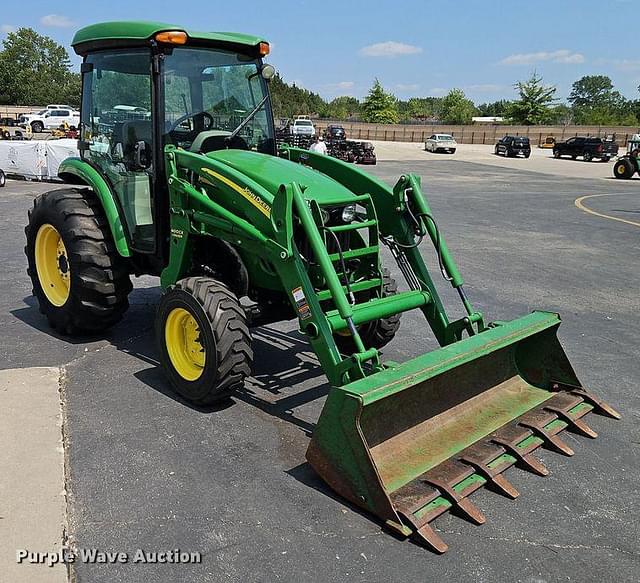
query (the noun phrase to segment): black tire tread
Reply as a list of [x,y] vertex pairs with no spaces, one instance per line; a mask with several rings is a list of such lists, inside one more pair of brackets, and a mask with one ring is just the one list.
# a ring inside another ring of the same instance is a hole
[[[28,272],[33,284],[33,293],[38,299],[41,310],[47,317],[51,326],[64,334],[83,334],[99,332],[117,323],[128,308],[128,295],[132,288],[128,265],[116,250],[101,204],[90,189],[67,188],[47,192],[35,198],[33,207],[29,212],[29,221],[25,229],[27,243],[25,250],[29,263]],[[72,274],[71,296],[65,305],[59,308],[50,305],[40,286],[36,270],[33,248],[38,227],[47,222],[54,224],[62,236],[66,246]]]
[[246,378],[251,375],[251,365],[253,358],[253,350],[251,346],[251,335],[244,310],[235,294],[224,283],[208,277],[194,276],[178,281],[173,287],[169,288],[168,293],[173,289],[181,290],[193,296],[202,307],[211,325],[216,347],[217,377],[216,383],[206,395],[198,399],[197,404],[206,406],[212,405],[231,396],[234,392],[242,387]]

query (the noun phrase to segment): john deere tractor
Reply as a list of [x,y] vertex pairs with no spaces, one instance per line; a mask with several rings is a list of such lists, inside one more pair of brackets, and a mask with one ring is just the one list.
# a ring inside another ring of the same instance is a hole
[[619,157],[614,166],[614,176],[619,179],[631,179],[635,174],[640,172],[640,134],[634,134],[627,144],[627,154]]
[[[513,464],[542,476],[548,471],[531,453],[542,445],[569,456],[574,452],[557,436],[564,428],[594,438],[583,417],[591,411],[618,418],[618,414],[583,388],[555,335],[561,321],[556,313],[535,312],[514,321],[488,323],[467,298],[461,277],[415,174],[401,176],[393,188],[341,160],[286,145],[276,149],[268,83],[275,70],[263,61],[270,47],[262,38],[240,34],[196,32],[160,23],[122,22],[92,25],[77,32],[72,47],[83,57],[80,156],[63,162],[58,173],[70,186],[39,195],[28,217],[26,253],[35,296],[51,325],[63,334],[94,334],[118,322],[127,309],[131,275],[157,275],[164,290],[155,318],[159,357],[174,390],[193,403],[208,406],[240,390],[252,367],[251,327],[295,319],[317,356],[331,387],[307,453],[308,462],[337,493],[378,517],[390,529],[442,553],[447,547],[429,522],[450,509],[478,524],[485,518],[468,496],[484,484],[513,499],[518,494],[502,473]],[[379,350],[397,334],[402,312],[418,310],[441,347],[404,363],[384,362]],[[420,250],[422,241],[430,241],[440,275],[460,296],[459,317],[448,316]],[[380,245],[387,247],[406,283],[401,292],[380,261]]]

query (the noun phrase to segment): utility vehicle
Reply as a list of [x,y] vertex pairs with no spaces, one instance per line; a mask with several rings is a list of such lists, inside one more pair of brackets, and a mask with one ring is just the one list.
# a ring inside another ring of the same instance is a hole
[[[285,145],[276,150],[268,84],[275,70],[263,62],[270,45],[260,37],[228,33],[201,33],[162,23],[123,22],[92,25],[77,32],[72,46],[83,58],[80,157],[63,161],[58,174],[71,185],[36,197],[26,229],[28,268],[40,309],[59,332],[67,334],[96,333],[116,323],[127,309],[131,275],[156,274],[165,291],[154,317],[159,358],[175,391],[198,406],[215,403],[241,389],[252,365],[251,327],[289,319],[296,320],[328,377],[330,389],[307,453],[308,462],[339,494],[377,516],[390,529],[443,553],[447,546],[428,523],[450,508],[478,524],[485,518],[467,496],[485,484],[512,498],[518,494],[501,473],[514,464],[542,475],[547,470],[530,454],[542,444],[570,456],[572,450],[556,435],[566,428],[594,438],[582,417],[592,410],[615,417],[617,413],[583,389],[555,335],[561,320],[556,313],[536,312],[513,321],[487,323],[466,296],[463,281],[415,174],[405,174],[392,187],[343,161]],[[402,312],[418,309],[441,347],[404,363],[384,362],[380,350],[398,331]],[[449,317],[418,246],[430,240],[437,273],[460,299],[457,317]],[[401,292],[380,261],[380,244],[388,248],[407,284]],[[152,112],[148,119],[116,109],[120,103]]]

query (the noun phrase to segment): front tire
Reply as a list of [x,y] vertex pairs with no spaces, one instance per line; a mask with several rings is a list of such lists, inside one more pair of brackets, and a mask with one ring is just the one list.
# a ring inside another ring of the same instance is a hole
[[27,242],[25,249],[28,262],[28,273],[33,283],[33,293],[51,326],[64,334],[96,333],[110,327],[121,319],[128,306],[128,295],[132,288],[126,263],[116,250],[101,205],[90,190],[70,188],[47,192],[35,198],[25,231]]
[[[385,318],[378,319],[358,327],[358,331],[366,348],[382,348],[394,338],[400,326],[401,312]],[[387,297],[396,294],[398,290],[397,282],[391,276],[389,271],[385,268],[383,271],[382,297]],[[347,335],[336,334],[334,337],[339,350],[344,354],[351,354],[356,351],[356,347],[351,336]]]
[[156,337],[159,345],[160,361],[175,391],[185,399],[200,406],[209,406],[227,398],[235,391],[243,386],[246,377],[250,375],[253,356],[251,338],[244,311],[236,295],[222,283],[208,277],[191,277],[179,281],[162,296],[156,315]]
[[6,184],[6,176],[4,172],[5,171],[0,170],[0,188],[5,186]]
[[592,154],[588,152],[585,152],[583,156],[583,160],[586,162],[591,162],[593,158]]
[[635,172],[635,168],[630,160],[625,158],[619,159],[614,166],[614,176],[619,179],[631,179]]
[[31,124],[32,132],[35,133],[42,133],[44,129],[44,125],[42,122],[36,121]]

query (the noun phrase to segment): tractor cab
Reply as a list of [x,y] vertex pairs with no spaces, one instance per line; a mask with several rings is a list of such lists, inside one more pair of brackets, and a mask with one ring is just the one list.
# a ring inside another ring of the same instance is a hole
[[88,27],[79,31],[72,42],[76,52],[83,56],[83,95],[81,113],[82,134],[80,143],[81,157],[103,176],[115,194],[126,223],[124,228],[131,249],[137,253],[160,254],[168,223],[168,210],[163,151],[168,145],[199,154],[225,149],[251,150],[269,154],[275,154],[274,129],[266,82],[274,73],[273,67],[261,63],[270,46],[261,39],[244,35],[187,32],[168,25],[149,23],[106,23]]

